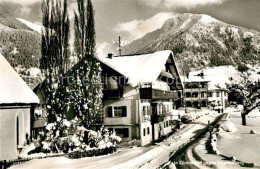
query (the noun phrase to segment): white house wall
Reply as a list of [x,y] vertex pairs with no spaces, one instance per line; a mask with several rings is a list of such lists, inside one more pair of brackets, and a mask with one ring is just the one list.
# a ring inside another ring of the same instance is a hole
[[[121,138],[123,142],[138,138],[139,136],[139,132],[136,128],[135,124],[138,124],[139,120],[138,113],[140,105],[139,101],[138,96],[137,90],[130,86],[125,86],[124,89],[124,93],[122,99],[118,100],[105,100],[103,101],[104,109],[104,115],[105,113],[104,120],[104,124],[106,128],[114,128],[112,129],[121,128],[128,128],[129,133],[129,137],[125,138]],[[125,117],[108,117],[107,112],[107,108],[110,106],[114,107],[119,106],[126,106],[127,108],[127,116]]]
[[[140,129],[141,137],[141,146],[144,146],[152,142],[152,126],[150,121],[148,121],[141,124],[141,131]],[[144,128],[145,130],[145,137],[144,134]],[[149,129],[149,135],[148,132],[148,127]]]
[[24,144],[26,139],[25,137],[26,133],[30,134],[30,110],[31,109],[28,108],[24,109],[0,109],[0,160],[5,160],[16,159],[18,156],[17,147],[16,128],[17,130],[16,125],[17,117],[19,117],[19,143],[18,147],[22,147]]

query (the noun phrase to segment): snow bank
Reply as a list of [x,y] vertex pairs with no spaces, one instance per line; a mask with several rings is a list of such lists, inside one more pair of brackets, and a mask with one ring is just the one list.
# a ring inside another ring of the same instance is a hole
[[33,144],[35,143],[30,143],[32,144],[27,145],[22,151],[19,156],[22,157],[27,157],[29,152],[32,150],[33,150],[37,147]]
[[225,131],[228,132],[236,132],[237,130],[237,129],[234,123],[230,121],[226,121],[222,123],[220,127]]

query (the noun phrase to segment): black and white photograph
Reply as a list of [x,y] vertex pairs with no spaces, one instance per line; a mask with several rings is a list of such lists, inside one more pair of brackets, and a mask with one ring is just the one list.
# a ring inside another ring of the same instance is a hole
[[0,169],[151,169],[260,169],[260,0],[0,0]]

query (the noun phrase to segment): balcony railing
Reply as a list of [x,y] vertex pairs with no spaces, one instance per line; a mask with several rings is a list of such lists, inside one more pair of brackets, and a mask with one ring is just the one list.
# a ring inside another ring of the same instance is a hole
[[156,89],[148,88],[140,88],[140,98],[143,99],[179,99],[178,92],[176,91],[165,91]]
[[145,115],[147,116],[141,116],[141,123],[148,121],[152,120],[151,119],[151,116],[149,115]]
[[109,90],[105,90],[101,91],[103,92],[103,99],[120,99],[121,98],[123,94],[123,90],[117,89],[113,89]]

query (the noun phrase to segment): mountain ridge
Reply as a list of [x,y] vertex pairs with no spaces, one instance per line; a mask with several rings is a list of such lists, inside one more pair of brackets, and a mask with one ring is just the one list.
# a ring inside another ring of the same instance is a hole
[[259,53],[260,49],[260,33],[256,31],[225,23],[205,14],[195,14],[185,13],[183,14],[178,14],[171,18],[165,21],[164,25],[161,28],[147,34],[141,38],[134,41],[124,47],[129,50],[123,52],[123,54],[144,53],[150,53],[162,50],[172,50],[175,55],[178,65],[182,68],[186,65],[191,68],[201,68],[210,66],[236,65],[249,63],[250,64],[259,63],[260,61]]

